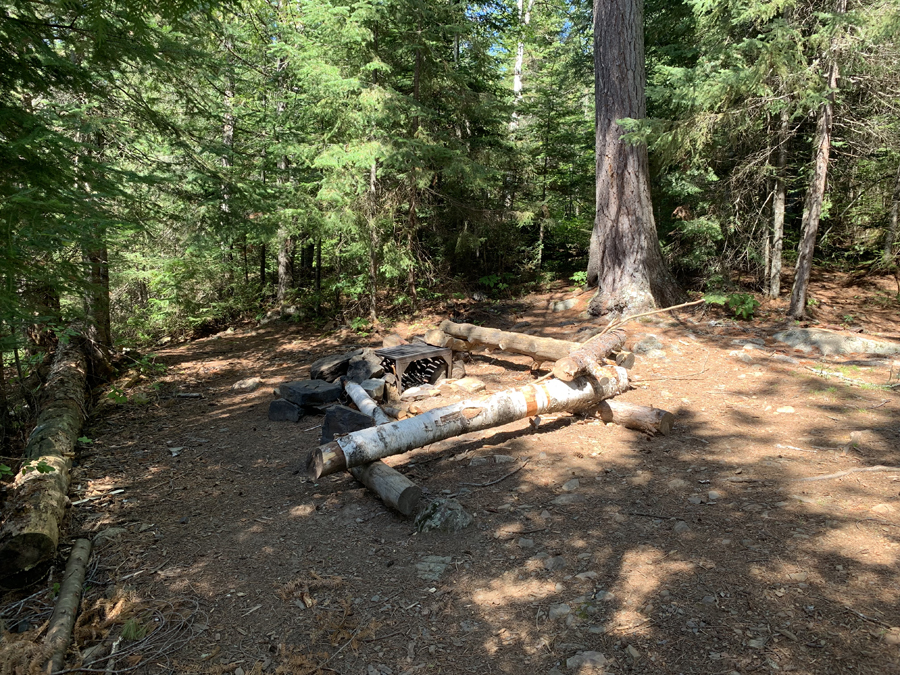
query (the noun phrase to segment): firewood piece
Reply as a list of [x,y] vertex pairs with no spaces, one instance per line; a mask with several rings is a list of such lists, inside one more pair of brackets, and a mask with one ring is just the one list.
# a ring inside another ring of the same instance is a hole
[[79,339],[73,339],[58,346],[45,389],[46,396],[24,454],[28,467],[51,467],[50,471],[42,472],[35,469],[19,473],[11,486],[8,502],[8,517],[0,529],[0,578],[7,587],[28,582],[26,572],[53,559],[59,541],[60,523],[65,513],[71,457],[84,419],[87,360]]
[[62,670],[65,654],[68,648],[79,607],[86,573],[86,569],[91,550],[91,541],[87,539],[77,539],[68,559],[55,608],[51,617],[47,634],[44,641],[52,652],[45,672],[50,673]]
[[[488,346],[508,352],[530,356],[537,361],[556,361],[566,357],[572,352],[582,347],[581,343],[536,336],[481,327],[470,324],[458,324],[445,319],[440,325],[441,330],[452,337],[466,340],[471,346]],[[451,344],[444,345],[456,350]]]
[[676,417],[671,413],[664,410],[617,400],[607,400],[600,403],[599,412],[603,421],[607,423],[613,423],[653,435],[659,434],[664,435],[670,435]]
[[468,400],[433,410],[411,418],[348,434],[310,452],[306,466],[308,475],[314,479],[351,467],[362,465],[384,457],[402,453],[442,440],[478,430],[491,428],[540,414],[564,411],[574,412],[589,408],[626,390],[628,386],[628,375],[625,369],[618,367],[607,367],[602,371],[608,374],[602,383],[591,377],[580,378],[570,382],[551,380],[497,393],[488,397]]
[[380,460],[377,460],[366,465],[350,468],[349,472],[360,482],[379,496],[385,504],[396,510],[405,516],[410,516],[415,512],[422,495],[422,490],[405,476]]
[[599,335],[591,339],[575,351],[557,361],[553,368],[553,374],[558,378],[565,381],[570,381],[585,373],[589,373],[596,364],[600,363],[613,352],[621,349],[625,341],[625,335],[623,331],[615,330],[608,333]]
[[[422,494],[422,490],[402,474],[380,461],[377,460],[367,465],[351,468],[350,472],[357,480],[377,494],[389,506],[395,509],[405,516],[409,516],[415,511]],[[358,384],[344,380],[344,389],[362,413],[372,417],[378,425],[388,424],[393,421]]]

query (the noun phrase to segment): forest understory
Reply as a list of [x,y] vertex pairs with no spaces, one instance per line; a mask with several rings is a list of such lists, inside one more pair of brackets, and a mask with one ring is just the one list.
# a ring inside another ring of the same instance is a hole
[[[278,383],[306,377],[315,358],[359,346],[381,346],[381,336],[340,328],[322,334],[288,321],[236,328],[157,352],[165,373],[115,382],[128,402],[102,398],[85,428],[74,468],[66,532],[55,570],[31,589],[7,595],[0,610],[6,632],[0,672],[11,672],[44,631],[70,541],[87,536],[96,542],[68,665],[87,666],[116,644],[116,655],[99,667],[113,673],[337,673],[352,675],[451,673],[900,673],[900,611],[898,603],[900,492],[898,362],[890,357],[797,352],[771,337],[786,325],[783,306],[762,306],[753,321],[736,321],[717,308],[650,317],[627,325],[630,336],[655,335],[662,350],[638,357],[625,400],[669,410],[677,416],[672,435],[653,438],[588,417],[557,413],[533,428],[527,420],[439,443],[387,460],[433,498],[455,493],[475,523],[458,535],[421,534],[345,473],[310,482],[302,471],[306,453],[317,445],[322,416],[306,416],[296,424],[267,421],[267,408]],[[891,277],[872,277],[853,287],[843,275],[812,275],[819,324],[840,330],[843,323],[897,340],[898,311]],[[580,318],[591,294],[564,288],[507,302],[468,302],[461,319],[567,340],[592,323]],[[532,381],[528,358],[496,352],[475,354],[467,369],[493,392]],[[423,333],[446,316],[425,313],[390,328],[406,337]],[[264,383],[253,392],[235,391],[233,384],[255,376]],[[566,311],[548,309],[570,298]]]

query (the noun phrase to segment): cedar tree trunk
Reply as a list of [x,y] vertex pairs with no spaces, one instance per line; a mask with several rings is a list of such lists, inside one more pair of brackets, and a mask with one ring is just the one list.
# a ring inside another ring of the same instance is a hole
[[624,130],[617,122],[624,118],[642,119],[646,116],[643,23],[643,0],[594,0],[594,44],[596,127],[596,216],[591,238],[587,273],[589,285],[598,284],[598,291],[588,307],[593,315],[630,314],[676,304],[683,298],[680,290],[664,264],[657,236],[650,197],[647,146],[629,144],[622,140]]

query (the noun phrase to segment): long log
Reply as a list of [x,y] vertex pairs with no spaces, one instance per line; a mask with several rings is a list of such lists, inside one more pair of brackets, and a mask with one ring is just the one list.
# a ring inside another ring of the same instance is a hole
[[62,669],[66,652],[71,641],[72,633],[81,599],[88,561],[92,547],[90,539],[78,539],[72,549],[65,570],[57,602],[50,620],[48,631],[44,641],[51,651],[51,655],[45,669],[46,674],[53,673]]
[[616,330],[594,337],[566,356],[558,360],[555,364],[552,372],[556,378],[566,381],[571,381],[577,377],[586,374],[594,375],[594,371],[602,361],[612,353],[621,349],[625,342],[626,336],[624,332],[619,330]]
[[605,423],[613,423],[643,432],[652,435],[670,435],[676,418],[672,413],[664,410],[617,400],[607,400],[601,402],[598,411],[601,418]]
[[470,345],[491,347],[505,351],[530,356],[537,361],[556,361],[566,357],[572,352],[582,347],[581,343],[504,331],[476,326],[472,324],[459,324],[445,319],[440,325],[440,329],[449,336],[467,341]]
[[359,466],[387,456],[398,454],[442,440],[471,432],[503,425],[524,418],[546,413],[566,411],[575,412],[591,407],[624,391],[628,385],[627,370],[612,366],[604,369],[608,376],[598,380],[591,377],[579,378],[570,383],[553,379],[501,392],[483,398],[467,400],[402,420],[348,434],[310,452],[306,467],[308,475],[315,479],[350,467]]
[[[52,559],[59,541],[59,526],[65,512],[71,457],[84,419],[86,375],[86,357],[77,339],[58,346],[45,389],[45,402],[41,407],[36,426],[29,439],[24,454],[28,472],[20,472],[12,484],[6,519],[0,527],[0,579],[6,586],[19,583],[14,577]],[[52,468],[45,472],[35,470],[36,466]]]
[[[376,460],[366,465],[349,468],[350,473],[360,482],[379,496],[382,501],[405,516],[411,516],[415,511],[422,496],[422,490],[405,476],[380,460]],[[373,417],[377,425],[389,424],[393,421],[357,383],[344,381],[345,390],[362,413]]]

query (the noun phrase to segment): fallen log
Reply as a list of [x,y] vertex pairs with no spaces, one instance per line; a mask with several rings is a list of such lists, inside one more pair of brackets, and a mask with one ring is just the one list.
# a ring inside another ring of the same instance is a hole
[[0,583],[9,587],[28,582],[26,572],[54,558],[59,539],[60,523],[64,516],[68,491],[70,462],[85,414],[86,356],[79,341],[74,339],[58,346],[45,389],[44,402],[24,453],[25,461],[23,468],[11,485],[5,519],[0,527]]
[[566,357],[572,352],[582,347],[581,343],[567,341],[481,327],[470,324],[459,324],[445,319],[439,326],[442,331],[453,338],[464,340],[471,346],[483,346],[492,347],[504,351],[526,355],[531,357],[537,361],[556,361]]
[[47,674],[62,670],[65,655],[71,641],[72,633],[79,607],[86,573],[87,564],[91,550],[91,541],[87,539],[77,539],[68,559],[55,608],[51,617],[47,634],[44,641],[51,654],[45,669]]
[[617,400],[607,400],[601,402],[597,412],[605,423],[614,423],[632,429],[638,430],[651,435],[670,435],[676,417],[671,413],[664,410]]
[[625,369],[612,366],[604,369],[608,375],[599,380],[589,377],[579,378],[571,382],[565,382],[555,379],[497,393],[485,398],[467,400],[420,414],[415,417],[351,433],[311,451],[308,457],[306,468],[308,475],[314,479],[351,467],[359,466],[387,456],[398,454],[442,440],[475,431],[503,425],[521,419],[547,413],[567,411],[576,412],[593,406],[624,391],[628,385],[628,375]]
[[596,376],[594,371],[598,368],[600,363],[612,353],[621,349],[625,342],[626,337],[623,331],[615,330],[592,338],[570,354],[556,361],[552,371],[556,378],[566,381],[570,381],[584,374],[590,374]]
[[[349,468],[350,472],[358,481],[377,494],[384,503],[407,517],[415,512],[423,491],[409,479],[379,459],[366,465]],[[377,425],[390,424],[392,420],[365,391],[360,385],[349,381],[344,381],[345,390],[362,413],[372,417]]]

